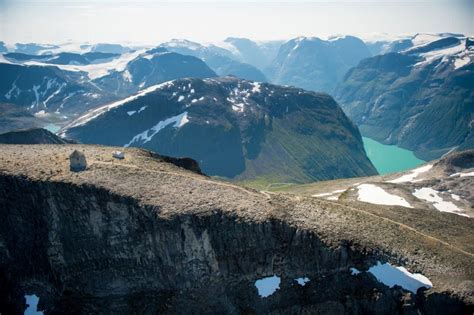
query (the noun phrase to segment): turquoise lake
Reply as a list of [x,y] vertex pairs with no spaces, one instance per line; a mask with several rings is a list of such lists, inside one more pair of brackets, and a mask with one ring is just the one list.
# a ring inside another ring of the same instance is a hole
[[379,173],[382,175],[390,173],[399,172],[414,168],[419,165],[426,162],[417,158],[412,151],[397,147],[396,145],[385,145],[367,137],[363,137],[364,148],[365,148],[367,155]]

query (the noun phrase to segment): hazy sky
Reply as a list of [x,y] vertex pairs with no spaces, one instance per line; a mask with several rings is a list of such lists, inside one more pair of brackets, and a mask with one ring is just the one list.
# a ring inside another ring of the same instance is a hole
[[379,33],[387,33],[392,35],[422,32],[456,32],[470,35],[474,34],[474,0],[366,1],[351,0],[341,1],[309,1],[275,2],[262,0],[258,1],[215,1],[211,2],[191,1],[117,1],[110,0],[79,1],[0,0],[0,39],[9,43],[20,42],[34,42],[49,43],[70,41],[93,42],[124,42],[153,44],[174,38],[185,38],[198,41],[212,41],[221,40],[229,36],[247,37],[258,40],[269,39],[286,39],[302,35],[324,37],[335,34],[369,35]]

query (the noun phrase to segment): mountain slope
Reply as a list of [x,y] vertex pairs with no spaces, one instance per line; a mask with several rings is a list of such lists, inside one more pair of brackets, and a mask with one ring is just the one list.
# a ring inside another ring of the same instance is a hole
[[13,104],[26,109],[34,113],[42,111],[53,112],[63,112],[67,113],[89,108],[100,103],[99,96],[103,96],[101,101],[110,101],[113,97],[104,93],[97,87],[89,82],[85,73],[83,72],[66,71],[54,66],[26,65],[6,63],[0,63],[0,71],[2,74],[0,78],[0,102]]
[[13,131],[5,133],[0,134],[0,143],[7,144],[62,144],[71,143],[71,141],[66,140],[59,137],[52,133],[47,130],[40,128],[36,128],[34,129],[29,129]]
[[185,55],[194,56],[201,59],[213,69],[220,76],[232,75],[244,79],[255,81],[266,82],[266,77],[262,72],[252,65],[238,61],[236,56],[229,51],[223,48],[214,45],[204,46],[200,44],[186,40],[180,40],[176,39],[169,42],[161,44],[159,47]]
[[277,55],[280,47],[283,41],[269,41],[257,42],[246,38],[229,37],[224,40],[225,45],[224,48],[228,48],[232,52],[235,57],[244,62],[252,65],[262,71],[271,64]]
[[305,182],[315,180],[376,174],[375,170],[365,154],[359,132],[330,96],[297,89],[241,80],[234,77],[225,77],[216,79],[189,79],[177,80],[149,88],[137,95],[90,112],[63,129],[63,135],[84,143],[94,143],[121,146],[137,146],[147,148],[165,155],[190,157],[198,161],[205,173],[241,180],[254,180],[261,177],[269,181],[288,181]]
[[278,84],[291,85],[313,91],[332,93],[337,83],[351,67],[355,66],[360,60],[370,56],[370,52],[362,40],[351,36],[346,36],[339,38],[334,38],[326,41],[318,38],[313,38],[301,37],[290,40],[281,46],[277,56],[274,61],[272,66],[265,72],[272,82]]
[[180,78],[192,77],[197,78],[204,78],[215,77],[216,75],[208,66],[208,65],[198,58],[191,56],[170,52],[162,48],[156,48],[147,51],[139,55],[134,59],[128,62],[124,69],[120,71],[112,71],[107,75],[94,80],[93,82],[104,90],[111,91],[119,97],[124,97],[133,94],[142,89],[164,82]]
[[380,142],[397,145],[414,151],[417,156],[426,160],[436,158],[455,148],[460,149],[474,147],[473,123],[474,115],[474,48],[473,41],[468,38],[447,37],[413,47],[400,53],[390,53],[361,61],[358,66],[350,70],[336,92],[335,96],[347,114],[360,128],[362,133]]

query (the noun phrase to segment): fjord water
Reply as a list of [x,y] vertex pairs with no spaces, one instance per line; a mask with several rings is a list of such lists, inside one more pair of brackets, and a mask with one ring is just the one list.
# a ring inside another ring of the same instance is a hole
[[413,152],[399,147],[395,145],[385,145],[367,137],[363,137],[364,147],[368,157],[379,173],[382,175],[390,173],[399,172],[414,168],[419,165],[424,163],[425,161],[417,158],[413,153]]

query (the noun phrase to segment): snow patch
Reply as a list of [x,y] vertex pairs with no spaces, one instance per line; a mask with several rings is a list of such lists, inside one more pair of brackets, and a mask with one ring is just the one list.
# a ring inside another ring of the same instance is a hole
[[369,268],[368,272],[372,273],[376,278],[380,282],[390,287],[397,285],[405,289],[414,293],[421,287],[431,288],[433,286],[431,281],[423,275],[418,273],[410,273],[406,268],[393,266],[388,263],[382,264],[378,261],[376,265]]
[[36,117],[43,117],[47,116],[47,113],[43,110],[41,110],[37,112],[33,115]]
[[[345,191],[345,189],[340,189],[342,190],[336,190],[331,192],[325,193],[315,194],[311,196],[313,197],[325,197],[332,196],[336,194],[339,194]],[[325,199],[330,199],[328,198],[327,198]],[[334,200],[332,199],[331,199],[329,200]],[[337,201],[337,196],[336,199]]]
[[34,294],[32,295],[25,295],[25,298],[27,306],[28,306],[24,312],[24,315],[41,315],[45,314],[41,311],[38,311],[37,307],[39,302],[39,297]]
[[452,213],[463,216],[467,216],[466,214],[460,213],[462,210],[458,208],[455,204],[449,201],[444,201],[443,198],[438,195],[438,191],[428,187],[424,187],[416,190],[412,194],[419,199],[424,200],[430,203],[438,210],[442,212],[447,212]]
[[129,81],[127,82],[132,82],[132,77],[131,73],[127,70],[126,70],[123,72],[123,76],[124,80]]
[[252,92],[255,93],[260,93],[261,91],[261,84],[258,82],[252,82],[253,87],[252,88]]
[[157,123],[156,125],[134,136],[128,143],[123,146],[128,147],[134,143],[138,143],[143,144],[148,142],[159,132],[164,128],[171,125],[175,128],[179,128],[183,126],[189,122],[188,115],[187,111],[183,113],[166,119]]
[[304,286],[311,280],[307,277],[301,277],[294,280],[301,286]]
[[279,286],[281,282],[281,278],[275,275],[274,276],[268,277],[263,278],[255,281],[255,285],[257,289],[260,296],[260,297],[265,298],[271,295],[277,291],[280,287]]
[[[83,125],[90,121],[107,112],[115,108],[122,106],[122,105],[139,98],[147,94],[155,91],[162,88],[174,85],[172,81],[168,81],[160,84],[149,87],[145,89],[134,95],[128,97],[119,101],[114,102],[110,104],[105,105],[98,108],[90,111],[84,115],[80,117],[74,121],[69,125],[64,128],[67,129]],[[70,94],[69,98],[73,94]]]
[[233,111],[239,112],[243,112],[244,110],[244,104],[242,103],[236,103],[238,104],[233,104],[232,107]]
[[462,57],[455,59],[454,64],[454,68],[457,69],[462,67],[470,63],[470,58],[469,56],[466,56]]
[[428,164],[421,167],[417,168],[413,170],[408,174],[406,174],[396,179],[387,182],[392,183],[396,183],[411,182],[415,182],[416,177],[420,174],[429,171],[433,166],[432,164]]
[[454,200],[459,201],[461,200],[460,196],[459,196],[455,194],[451,194],[451,196]]
[[374,204],[385,205],[396,205],[411,208],[413,207],[403,198],[396,195],[390,194],[383,189],[375,185],[371,184],[362,184],[357,186],[358,190],[358,200]]

